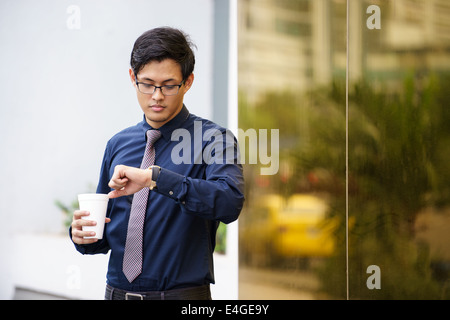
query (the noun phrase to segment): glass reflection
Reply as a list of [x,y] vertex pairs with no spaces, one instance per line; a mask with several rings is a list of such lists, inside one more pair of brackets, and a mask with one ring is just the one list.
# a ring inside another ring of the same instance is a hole
[[[261,163],[249,164],[251,156],[245,148],[246,206],[240,218],[239,231],[240,264],[239,287],[239,299],[345,299],[345,85],[346,50],[345,1],[302,1],[248,0],[239,2],[239,127],[245,130],[279,130],[279,171],[273,175],[260,175]],[[336,259],[343,263],[329,274],[327,267],[330,260],[336,266]],[[250,135],[240,135],[241,145],[250,143]]]
[[448,283],[450,266],[448,244],[450,238],[443,233],[438,233],[438,225],[449,227],[449,178],[450,169],[447,144],[450,137],[447,123],[450,115],[448,111],[450,76],[450,2],[438,0],[391,0],[387,1],[350,1],[350,29],[349,58],[352,62],[350,66],[349,123],[349,213],[355,221],[349,237],[349,290],[351,299],[449,299]]
[[[239,28],[239,127],[243,129],[279,129],[279,171],[273,175],[261,175],[261,163],[248,163],[252,154],[244,153],[247,188],[247,200],[239,224],[240,254],[239,298],[244,299],[403,299],[450,299],[449,279],[450,269],[449,231],[450,223],[450,152],[447,147],[450,140],[450,111],[446,106],[450,100],[450,5],[447,0],[351,0],[238,0]],[[250,137],[244,135],[242,143],[249,143]],[[345,78],[348,58],[349,79]],[[350,235],[346,240],[346,227]],[[347,8],[349,27],[347,31]]]

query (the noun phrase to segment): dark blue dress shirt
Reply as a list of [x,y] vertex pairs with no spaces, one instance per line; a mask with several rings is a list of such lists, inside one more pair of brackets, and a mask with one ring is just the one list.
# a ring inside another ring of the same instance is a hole
[[[130,284],[122,271],[123,254],[132,199],[132,195],[109,200],[107,216],[112,220],[106,225],[103,239],[91,245],[75,245],[77,250],[83,254],[94,254],[111,252],[107,275],[107,283],[113,287],[131,291],[160,291],[178,288],[197,286],[214,283],[213,256],[215,245],[216,232],[219,222],[230,223],[238,218],[244,202],[244,184],[242,168],[239,162],[239,151],[236,139],[229,131],[208,120],[192,115],[184,105],[182,111],[174,118],[160,128],[162,136],[154,145],[156,153],[155,164],[162,168],[157,179],[157,188],[150,192],[144,228],[143,259],[143,272]],[[97,193],[108,193],[111,189],[108,184],[116,166],[120,164],[136,167],[140,167],[146,145],[146,131],[152,129],[146,121],[143,121],[118,133],[108,141],[105,152],[101,169]]]

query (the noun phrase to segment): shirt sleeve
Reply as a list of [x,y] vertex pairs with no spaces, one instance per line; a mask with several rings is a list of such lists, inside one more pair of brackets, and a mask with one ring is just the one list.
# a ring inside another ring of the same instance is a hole
[[[109,181],[109,177],[110,161],[108,144],[105,151],[102,163],[100,174],[99,183],[97,187],[97,193],[107,193],[111,190],[108,185]],[[74,243],[76,250],[83,254],[96,254],[101,253],[106,254],[110,249],[109,245],[105,237],[95,243],[86,245],[81,245]],[[72,239],[72,229],[70,226],[69,233],[70,239]],[[108,208],[108,214],[110,211],[110,202]]]
[[233,222],[238,218],[243,206],[244,200],[244,185],[243,170],[242,166],[239,162],[239,147],[235,138],[231,139],[226,139],[226,135],[229,134],[224,132],[222,140],[216,140],[203,149],[214,150],[215,157],[209,160],[209,164],[202,164],[206,166],[204,177],[191,177],[182,175],[162,167],[156,183],[157,187],[156,192],[162,194],[175,200],[181,207],[182,212],[195,215],[206,219],[220,221],[227,224]]

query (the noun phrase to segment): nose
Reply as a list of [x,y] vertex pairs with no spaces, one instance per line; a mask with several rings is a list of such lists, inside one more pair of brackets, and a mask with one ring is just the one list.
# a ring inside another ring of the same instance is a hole
[[156,87],[154,93],[153,91],[152,98],[155,100],[160,100],[164,99],[164,95],[162,93],[162,88]]

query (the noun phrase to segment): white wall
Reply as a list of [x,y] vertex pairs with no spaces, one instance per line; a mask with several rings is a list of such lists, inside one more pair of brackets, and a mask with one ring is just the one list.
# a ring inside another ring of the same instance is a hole
[[[210,0],[133,1],[103,0],[90,1],[30,0],[1,0],[0,5],[0,87],[2,92],[0,96],[1,119],[0,123],[1,177],[9,183],[0,185],[1,197],[0,212],[11,217],[9,228],[27,231],[59,231],[61,226],[59,210],[54,206],[54,200],[58,199],[69,202],[90,184],[96,185],[102,156],[106,142],[115,132],[142,120],[142,114],[128,75],[129,61],[133,43],[140,34],[151,28],[162,25],[168,25],[181,28],[191,35],[198,47],[195,84],[184,100],[192,112],[209,118],[211,109],[212,19],[212,4]],[[81,30],[68,30],[67,21],[71,17],[66,8],[74,4],[80,8]]]
[[[51,270],[48,253],[56,248],[42,247],[42,260],[36,253],[36,245],[27,248],[26,241],[29,237],[16,235],[66,232],[62,226],[63,216],[54,203],[57,198],[67,204],[76,199],[76,194],[95,187],[106,142],[116,132],[142,120],[142,114],[128,76],[129,60],[133,43],[140,34],[153,27],[167,25],[180,28],[189,33],[197,46],[194,88],[185,96],[185,102],[192,113],[208,118],[212,116],[213,46],[213,20],[214,0],[180,0],[160,1],[138,0],[1,0],[0,5],[0,112],[0,217],[2,224],[0,235],[0,252],[2,256],[0,267],[0,299],[10,299],[12,286],[16,277],[35,278],[34,273],[26,274],[28,269]],[[18,266],[23,261],[33,262],[25,257],[36,257],[35,266]],[[81,12],[78,26],[75,11],[68,10],[72,4]],[[46,247],[52,243],[45,238]],[[35,250],[30,256],[28,250]]]

